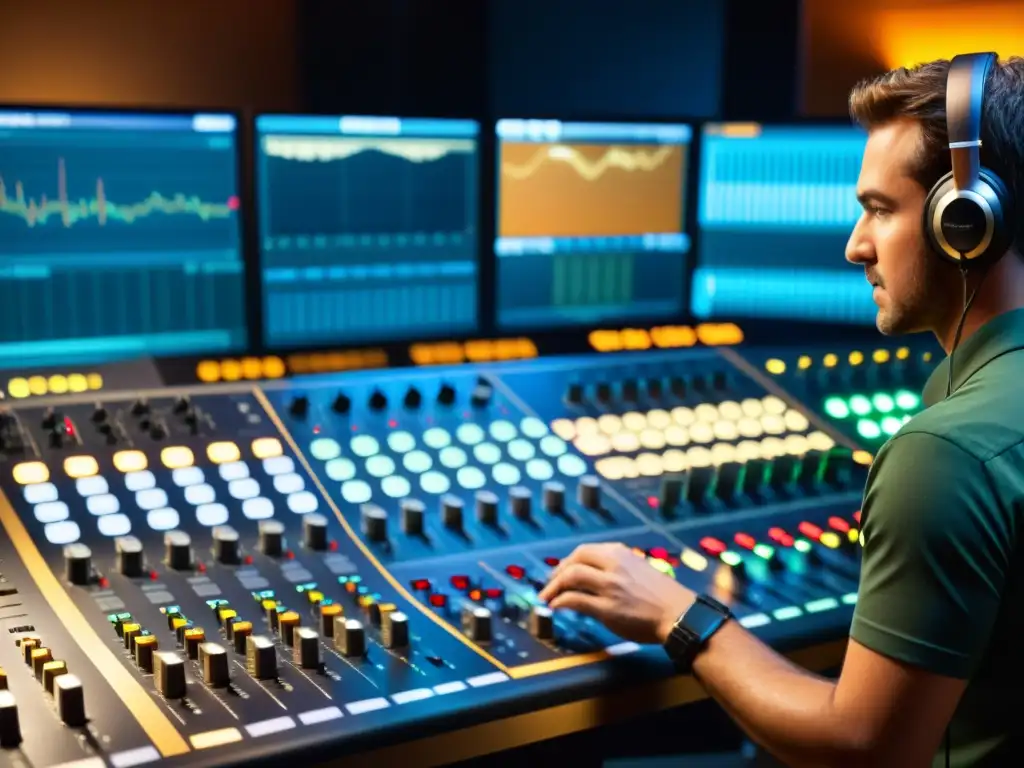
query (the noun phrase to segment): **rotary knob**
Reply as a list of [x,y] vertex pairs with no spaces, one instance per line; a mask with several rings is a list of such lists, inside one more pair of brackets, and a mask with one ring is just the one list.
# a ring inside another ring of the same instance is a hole
[[549,607],[537,605],[532,607],[529,619],[529,629],[531,634],[536,638],[542,640],[552,640],[554,636],[553,613]]
[[601,494],[599,480],[595,475],[586,475],[580,478],[577,487],[577,501],[583,508],[593,510],[599,510],[601,507]]
[[387,512],[379,506],[374,504],[363,504],[360,511],[362,532],[370,541],[377,542],[386,542],[388,537],[387,522],[388,524]]
[[543,504],[545,509],[552,514],[562,514],[565,510],[565,487],[562,483],[554,481],[549,481],[544,483],[543,488]]
[[347,619],[341,615],[335,618],[335,626],[334,635],[336,648],[343,655],[347,657],[358,657],[365,655],[365,631],[361,622],[355,619]]
[[314,513],[308,513],[303,518],[303,538],[305,547],[314,551],[322,551],[326,550],[328,546],[327,525],[328,522],[326,517],[320,514]]
[[262,553],[268,556],[275,557],[281,556],[283,552],[284,534],[285,527],[283,523],[277,520],[270,519],[260,521],[259,526],[259,548]]
[[463,630],[468,637],[478,643],[489,643],[492,638],[492,611],[484,606],[473,606],[465,609],[462,616]]
[[239,546],[240,538],[238,532],[230,526],[217,526],[212,530],[214,555],[218,563],[230,565],[239,564]]
[[119,573],[127,577],[136,578],[143,576],[144,562],[143,544],[139,539],[133,536],[126,536],[115,539],[115,548]]
[[87,545],[78,542],[64,546],[65,578],[72,584],[82,586],[89,584],[92,578],[92,567],[91,550]]
[[401,502],[402,525],[403,531],[408,535],[419,536],[423,534],[424,530],[425,506],[423,502],[417,499],[406,499]]
[[441,507],[442,521],[445,527],[452,530],[462,530],[463,524],[463,515],[464,505],[461,499],[451,494],[447,494],[441,498]]
[[498,524],[498,499],[497,495],[490,491],[482,490],[476,492],[475,499],[475,503],[477,519],[482,523],[491,526]]
[[532,493],[530,489],[523,486],[514,486],[509,489],[509,500],[512,513],[515,518],[522,520],[528,520],[532,514]]

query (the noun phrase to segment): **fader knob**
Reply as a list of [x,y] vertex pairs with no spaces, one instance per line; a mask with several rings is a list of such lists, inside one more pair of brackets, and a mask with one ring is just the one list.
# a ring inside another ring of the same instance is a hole
[[93,422],[98,424],[105,421],[108,416],[108,411],[101,403],[97,403],[95,406],[90,418]]
[[449,384],[446,383],[441,385],[438,393],[437,400],[441,405],[449,405],[453,404],[456,398],[456,390]]
[[482,490],[475,493],[475,506],[477,519],[483,524],[492,526],[497,524],[498,520],[498,499],[497,495],[490,491]]
[[486,643],[492,640],[492,611],[484,606],[474,606],[464,611],[462,619],[464,631],[471,640],[480,643]]
[[218,563],[230,565],[239,564],[239,535],[237,531],[229,526],[217,526],[212,530],[214,555]]
[[283,551],[284,532],[285,528],[283,523],[277,520],[268,519],[260,521],[258,528],[259,532],[259,547],[261,552],[266,555],[272,557],[278,557],[282,555]]
[[335,398],[332,404],[332,410],[340,414],[346,414],[350,411],[351,405],[351,400],[345,393],[341,392]]
[[370,541],[379,542],[386,542],[388,537],[387,522],[388,524],[387,512],[382,508],[375,504],[362,504],[360,511],[362,532]]
[[164,538],[166,564],[172,569],[181,571],[190,569],[193,564],[191,538],[188,533],[178,530],[174,530],[166,532]]
[[401,648],[406,648],[409,644],[409,633],[408,618],[405,613],[398,611],[394,611],[389,614],[382,627],[382,640],[385,646],[392,649]]
[[230,681],[229,663],[226,649],[217,643],[205,642],[199,645],[199,660],[203,673],[204,682],[209,686],[215,688],[226,687]]
[[327,528],[327,518],[321,514],[311,513],[304,515],[303,520],[304,543],[306,548],[316,551],[322,551],[326,550],[328,545]]
[[296,418],[303,418],[308,414],[310,402],[307,396],[303,395],[300,395],[293,398],[289,406],[289,413]]
[[294,650],[294,661],[301,669],[318,669],[320,665],[320,639],[318,633],[309,627],[296,629],[293,640]]
[[92,579],[92,569],[91,550],[87,545],[78,542],[64,546],[65,578],[72,584],[82,586],[87,585]]
[[115,547],[117,558],[118,573],[128,577],[137,578],[143,576],[144,565],[143,546],[141,541],[133,536],[126,536],[115,539]]
[[371,395],[368,401],[368,404],[371,410],[378,411],[383,410],[387,405],[387,397],[381,390],[375,390]]
[[553,514],[561,514],[565,509],[565,487],[562,483],[554,481],[549,481],[544,483],[542,492],[543,494],[543,503],[545,510]]
[[530,489],[523,486],[514,486],[509,489],[509,502],[512,515],[516,518],[522,520],[528,520],[532,514],[532,493]]
[[255,636],[251,635],[246,638],[246,669],[251,676],[258,680],[265,680],[277,678],[277,666],[276,647],[274,641],[266,636]]
[[671,516],[672,512],[681,503],[684,484],[684,475],[680,474],[671,474],[663,476],[660,484],[659,495],[659,508],[663,516]]
[[8,690],[0,690],[0,748],[13,748],[18,746],[22,741],[17,703],[13,693]]
[[348,619],[339,615],[335,620],[334,638],[336,649],[346,657],[356,657],[365,655],[365,631],[361,622],[355,619]]
[[601,494],[599,481],[598,477],[591,475],[584,475],[579,480],[577,487],[577,501],[584,508],[592,510],[599,510],[601,507]]
[[133,416],[142,416],[150,412],[150,404],[146,398],[138,398],[133,404],[130,411]]
[[60,718],[67,725],[73,727],[79,727],[86,725],[86,717],[84,697],[82,682],[75,674],[65,674],[56,678],[54,682],[54,697]]
[[581,404],[584,398],[584,393],[582,385],[579,383],[573,382],[568,385],[564,399],[568,404]]
[[158,652],[153,655],[154,669],[154,679],[158,692],[167,699],[180,699],[186,696],[186,680],[184,660],[177,654],[173,652]]
[[172,409],[175,414],[184,414],[190,409],[191,401],[187,395],[183,395],[176,399]]
[[441,499],[441,513],[443,525],[452,530],[461,530],[463,526],[463,518],[464,502],[459,498],[450,494],[446,494]]
[[542,640],[552,640],[554,636],[553,613],[549,607],[536,605],[532,607],[529,618],[529,631],[536,638]]
[[410,387],[407,391],[403,399],[403,406],[407,409],[413,410],[419,407],[422,401],[422,396],[418,389],[414,387]]
[[401,504],[402,525],[403,531],[406,535],[418,536],[422,535],[424,531],[425,505],[420,499],[404,499]]
[[493,396],[493,390],[489,382],[485,380],[480,380],[474,387],[470,394],[470,400],[472,405],[479,408],[487,405],[491,400]]
[[685,491],[687,501],[698,506],[704,504],[715,492],[717,484],[717,470],[713,467],[694,467],[689,471]]

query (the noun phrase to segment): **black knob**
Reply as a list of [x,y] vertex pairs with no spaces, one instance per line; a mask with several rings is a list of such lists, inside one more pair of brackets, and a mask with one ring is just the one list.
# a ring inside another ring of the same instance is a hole
[[659,509],[664,517],[671,517],[675,508],[681,503],[684,484],[685,476],[681,474],[667,474],[662,477],[660,485],[659,496]]
[[464,506],[463,502],[460,498],[450,494],[446,494],[441,499],[441,512],[442,522],[445,527],[452,530],[461,530],[463,525],[463,514]]
[[45,430],[52,430],[58,423],[61,420],[59,415],[52,407],[45,410],[41,423],[41,427]]
[[332,408],[336,413],[343,414],[349,413],[351,406],[351,400],[344,392],[340,392],[335,398],[332,404]]
[[681,398],[686,396],[687,390],[686,380],[680,376],[674,376],[670,378],[669,383],[670,390],[675,397]]
[[446,383],[441,385],[438,394],[437,399],[440,404],[446,405],[450,405],[454,403],[456,396],[456,390],[449,384]]
[[164,538],[166,564],[172,569],[182,571],[192,568],[192,552],[191,539],[188,533],[178,530],[167,531]]
[[90,419],[95,423],[105,422],[108,417],[108,410],[101,404],[96,404]]
[[307,396],[303,395],[300,395],[293,398],[289,407],[289,413],[294,417],[299,418],[303,418],[308,414],[309,408],[309,400]]
[[649,378],[646,383],[647,393],[649,397],[657,399],[661,397],[663,393],[663,381],[659,378]]
[[184,413],[183,421],[187,426],[190,434],[195,435],[199,435],[199,416],[196,410],[192,408]]
[[163,440],[167,435],[167,427],[161,422],[156,422],[150,427],[149,433],[152,440]]
[[599,382],[596,386],[596,399],[602,403],[607,403],[611,401],[613,396],[612,386],[606,382]]
[[716,494],[718,498],[727,503],[734,502],[741,493],[744,486],[744,478],[746,470],[746,464],[739,462],[726,462],[719,466],[716,487]]
[[176,414],[183,414],[189,410],[191,402],[189,396],[182,396],[177,398],[173,406],[173,412]]
[[319,514],[312,513],[306,514],[303,518],[304,542],[306,547],[315,551],[323,551],[327,549],[328,542],[327,535],[327,518]]
[[689,471],[686,486],[686,498],[691,504],[702,505],[716,492],[717,474],[715,467],[694,467]]
[[146,398],[140,398],[135,401],[131,408],[131,414],[135,416],[141,416],[150,412],[150,404]]
[[371,395],[369,399],[369,407],[373,410],[377,411],[382,410],[387,406],[387,398],[385,394],[379,390],[375,390]]
[[215,559],[222,564],[234,565],[239,563],[239,535],[236,530],[228,526],[218,526],[213,529],[213,546]]
[[423,502],[417,499],[406,499],[401,502],[402,524],[403,532],[409,535],[418,536],[422,535],[424,531],[425,510],[425,506]]
[[586,509],[595,510],[601,509],[601,495],[599,479],[593,475],[586,475],[580,478],[577,487],[577,502]]
[[634,379],[628,379],[623,381],[621,386],[623,399],[628,402],[637,402],[639,391],[638,382]]
[[497,495],[490,491],[484,490],[476,491],[475,498],[475,504],[477,519],[483,524],[492,526],[498,524],[498,499]]
[[80,542],[67,545],[64,549],[65,571],[65,578],[72,584],[82,586],[87,585],[92,580],[92,570],[91,549],[86,545]]
[[403,406],[408,409],[415,409],[419,407],[422,401],[422,396],[418,389],[414,387],[410,387],[407,391],[403,399]]
[[524,486],[514,486],[509,489],[509,502],[511,511],[514,517],[521,520],[526,520],[530,519],[532,512],[532,491],[528,488]]
[[118,538],[115,542],[115,547],[117,555],[118,571],[125,576],[135,578],[143,576],[144,567],[143,546],[141,541],[132,535]]
[[582,385],[574,382],[569,384],[565,396],[565,401],[570,404],[581,404],[584,398],[584,393]]
[[378,505],[366,503],[362,505],[360,512],[361,516],[361,526],[362,532],[370,541],[379,542],[383,542],[387,540],[388,536],[388,532],[387,528],[388,520],[387,512]]
[[263,554],[273,557],[280,557],[283,551],[284,524],[277,520],[262,520],[259,524],[259,547]]
[[471,404],[475,407],[482,407],[486,405],[491,401],[493,394],[493,390],[491,384],[487,381],[481,378],[474,387],[471,393],[470,398]]

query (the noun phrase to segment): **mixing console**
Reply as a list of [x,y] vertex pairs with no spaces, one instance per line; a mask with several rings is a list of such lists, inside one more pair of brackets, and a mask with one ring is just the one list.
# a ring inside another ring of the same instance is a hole
[[[0,764],[129,766],[167,760],[174,764],[227,764],[300,752],[310,761],[367,750],[613,691],[618,686],[673,677],[662,651],[622,641],[585,617],[550,610],[536,599],[552,568],[582,541],[622,540],[653,566],[732,605],[742,624],[783,650],[844,638],[856,597],[858,504],[871,442],[847,427],[861,419],[854,393],[882,412],[881,391],[893,391],[892,408],[910,409],[898,392],[919,382],[868,377],[853,390],[837,378],[813,376],[773,351],[694,350],[311,377],[265,385],[109,395],[101,403],[75,396],[22,401],[0,415],[0,520],[6,533],[0,548]],[[848,414],[831,404],[843,397]]]

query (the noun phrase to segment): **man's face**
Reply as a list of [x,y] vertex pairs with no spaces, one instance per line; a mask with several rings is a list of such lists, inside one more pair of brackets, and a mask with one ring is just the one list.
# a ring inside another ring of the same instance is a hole
[[874,287],[873,299],[878,307],[876,322],[879,331],[887,336],[930,330],[941,320],[945,299],[943,264],[929,251],[923,232],[923,209],[927,193],[909,174],[920,142],[920,124],[910,120],[899,120],[870,130],[856,190],[864,211],[847,243],[846,258],[850,263],[864,266],[866,279]]

